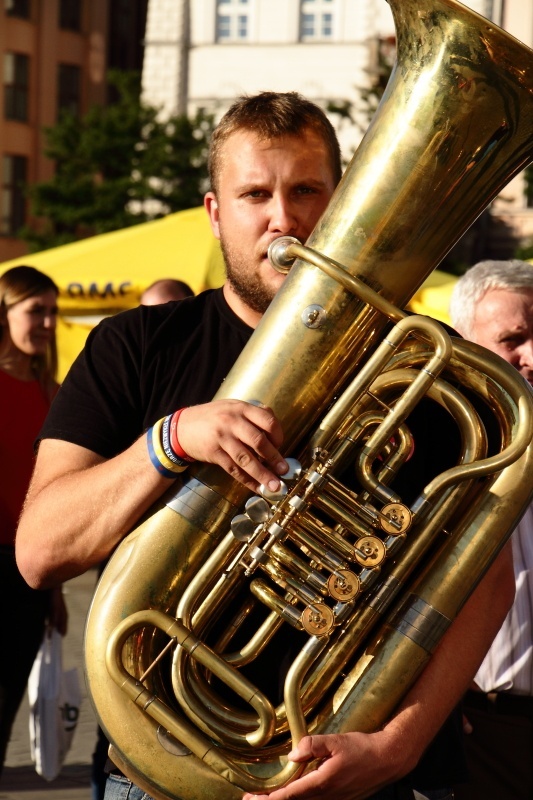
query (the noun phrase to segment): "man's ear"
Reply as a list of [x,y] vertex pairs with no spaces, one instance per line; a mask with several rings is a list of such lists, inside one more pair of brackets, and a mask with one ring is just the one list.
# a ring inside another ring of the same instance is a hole
[[216,196],[213,191],[208,191],[204,197],[204,206],[208,214],[211,226],[214,236],[218,239],[220,238],[219,223],[218,202]]

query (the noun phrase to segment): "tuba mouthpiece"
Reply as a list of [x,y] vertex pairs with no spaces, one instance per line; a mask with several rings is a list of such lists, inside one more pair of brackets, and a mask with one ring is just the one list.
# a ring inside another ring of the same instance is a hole
[[290,249],[292,244],[302,244],[299,240],[294,237],[288,236],[283,236],[276,239],[269,245],[267,253],[269,261],[274,268],[280,272],[287,273],[294,263],[296,256],[291,254]]

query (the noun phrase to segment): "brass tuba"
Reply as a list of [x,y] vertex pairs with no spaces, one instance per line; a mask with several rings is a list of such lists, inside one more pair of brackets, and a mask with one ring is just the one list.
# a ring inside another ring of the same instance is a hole
[[[98,584],[88,619],[85,644],[87,682],[100,723],[110,741],[112,759],[154,798],[239,799],[243,790],[264,793],[297,777],[305,767],[287,761],[288,750],[308,732],[373,731],[387,720],[428,661],[439,640],[506,541],[531,497],[533,416],[532,395],[514,368],[480,348],[451,338],[437,322],[400,311],[436,265],[510,179],[527,165],[533,154],[533,56],[526,47],[455,0],[390,0],[397,31],[397,62],[376,116],[306,247],[285,237],[272,244],[271,261],[291,273],[216,396],[257,401],[271,406],[282,424],[291,467],[279,493],[254,496],[213,465],[197,465],[158,502],[117,549]],[[458,461],[421,485],[408,501],[393,488],[412,450],[411,414],[422,401],[439,407],[458,426]],[[294,656],[280,672],[283,696],[272,695],[253,672],[255,663],[272,665],[277,640],[295,642]],[[498,447],[488,450],[481,404],[498,429]],[[342,478],[350,470],[357,480],[350,486]]]

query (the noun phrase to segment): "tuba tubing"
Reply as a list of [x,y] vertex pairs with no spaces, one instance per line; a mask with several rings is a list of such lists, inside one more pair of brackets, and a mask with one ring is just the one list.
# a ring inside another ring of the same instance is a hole
[[[285,241],[272,256],[283,271],[296,258],[282,287],[216,397],[258,400],[272,408],[284,428],[286,453],[299,457],[303,468],[288,480],[287,499],[267,498],[268,523],[258,523],[248,504],[249,492],[214,465],[196,465],[160,499],[118,547],[101,577],[88,615],[84,650],[89,693],[116,764],[151,796],[165,800],[237,800],[245,790],[263,794],[296,778],[304,767],[287,762],[288,750],[308,732],[373,731],[388,719],[431,656],[439,640],[507,540],[531,498],[533,400],[518,373],[491,353],[448,337],[435,322],[409,318],[400,310],[487,205],[533,157],[533,62],[531,49],[454,0],[390,0],[397,33],[397,61],[378,111],[306,247]],[[389,485],[408,457],[411,442],[407,419],[422,393],[454,413],[463,440],[458,464],[432,480],[408,507]],[[286,624],[308,635],[285,676],[284,702],[276,704],[243,678],[242,666],[263,652]],[[459,384],[490,406],[500,432],[500,452],[488,455],[483,425]],[[209,618],[244,593],[248,597],[217,644],[209,636]],[[245,646],[233,645],[233,628],[256,606],[265,607],[265,621]],[[360,490],[342,486],[337,468],[354,462]],[[244,699],[244,705],[217,701],[219,680]],[[435,378],[416,377],[432,362]],[[391,321],[399,325],[381,341]]]

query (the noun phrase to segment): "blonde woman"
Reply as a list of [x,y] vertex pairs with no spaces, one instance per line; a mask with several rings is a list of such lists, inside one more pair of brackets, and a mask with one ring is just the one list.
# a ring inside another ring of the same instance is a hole
[[0,275],[0,585],[4,650],[0,663],[0,774],[2,769],[13,722],[25,691],[29,674],[47,623],[54,625],[64,636],[67,618],[60,587],[47,591],[34,590],[27,585],[16,567],[14,545],[16,527],[33,468],[34,456],[33,446],[58,387],[56,380],[57,354],[55,337],[58,289],[51,279],[33,267],[17,266]]

